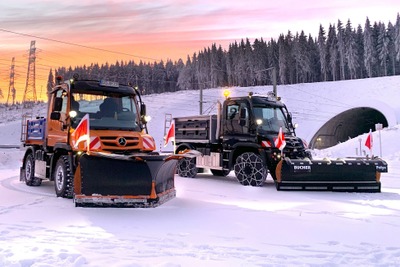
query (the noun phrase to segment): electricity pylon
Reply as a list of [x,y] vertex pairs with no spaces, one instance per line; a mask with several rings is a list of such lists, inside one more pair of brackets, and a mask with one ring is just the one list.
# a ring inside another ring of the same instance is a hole
[[30,102],[36,102],[37,100],[35,82],[35,64],[36,54],[35,41],[31,41],[30,49],[29,54],[28,68],[26,82],[25,91],[23,97],[23,104]]
[[16,104],[15,103],[15,95],[16,91],[14,86],[15,66],[15,59],[13,56],[10,69],[10,76],[9,87],[7,99],[6,106],[8,106],[9,105],[10,97],[12,97],[12,105]]

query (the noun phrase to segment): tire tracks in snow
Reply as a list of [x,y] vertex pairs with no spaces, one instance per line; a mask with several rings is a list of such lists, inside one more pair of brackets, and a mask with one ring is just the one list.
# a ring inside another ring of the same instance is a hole
[[46,190],[48,186],[33,186],[31,187],[26,185],[18,180],[19,178],[18,176],[14,176],[1,180],[0,185],[7,189],[19,192],[28,193],[34,195],[44,196],[49,197],[55,197],[55,193],[44,192],[44,190]]

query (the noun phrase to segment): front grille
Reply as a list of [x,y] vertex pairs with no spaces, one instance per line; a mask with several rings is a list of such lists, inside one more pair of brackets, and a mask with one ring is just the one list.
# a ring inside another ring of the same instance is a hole
[[285,146],[283,151],[285,155],[286,156],[293,159],[294,158],[302,158],[306,157],[305,149],[303,143],[301,139],[297,137],[286,137],[285,140],[286,142],[286,146]]
[[[138,137],[126,136],[101,136],[100,138],[102,145],[102,150],[107,151],[121,150],[122,151],[133,151],[140,150],[139,142],[139,138]],[[125,138],[126,142],[126,144],[121,146],[118,140],[121,138]]]

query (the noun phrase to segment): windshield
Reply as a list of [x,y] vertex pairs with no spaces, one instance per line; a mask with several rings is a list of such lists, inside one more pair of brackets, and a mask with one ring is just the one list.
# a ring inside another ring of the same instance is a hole
[[286,119],[283,112],[281,108],[275,107],[254,107],[254,111],[255,121],[260,129],[270,132],[278,133],[281,126],[283,132],[288,133],[290,132]]
[[72,94],[71,103],[71,111],[75,111],[76,114],[72,113],[71,117],[72,123],[72,127],[75,129],[84,115],[89,114],[90,122],[90,128],[94,130],[108,129],[123,130],[129,130],[140,131],[137,109],[133,96],[119,96],[114,95],[110,96],[76,93]]

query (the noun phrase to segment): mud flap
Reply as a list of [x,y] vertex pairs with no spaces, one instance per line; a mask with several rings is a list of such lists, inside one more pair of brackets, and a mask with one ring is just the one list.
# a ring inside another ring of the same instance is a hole
[[79,160],[79,164],[74,176],[74,200],[76,206],[95,206],[112,207],[116,206],[129,207],[155,207],[176,196],[174,184],[174,176],[176,169],[177,159],[164,155],[159,155],[139,154],[132,156],[118,155],[102,153],[83,154]]
[[275,183],[277,190],[300,190],[323,191],[361,192],[381,192],[380,173],[388,171],[388,166],[386,162],[381,159],[348,158],[333,160],[326,159],[320,160],[290,159],[286,158],[280,161],[276,169],[276,179]]

